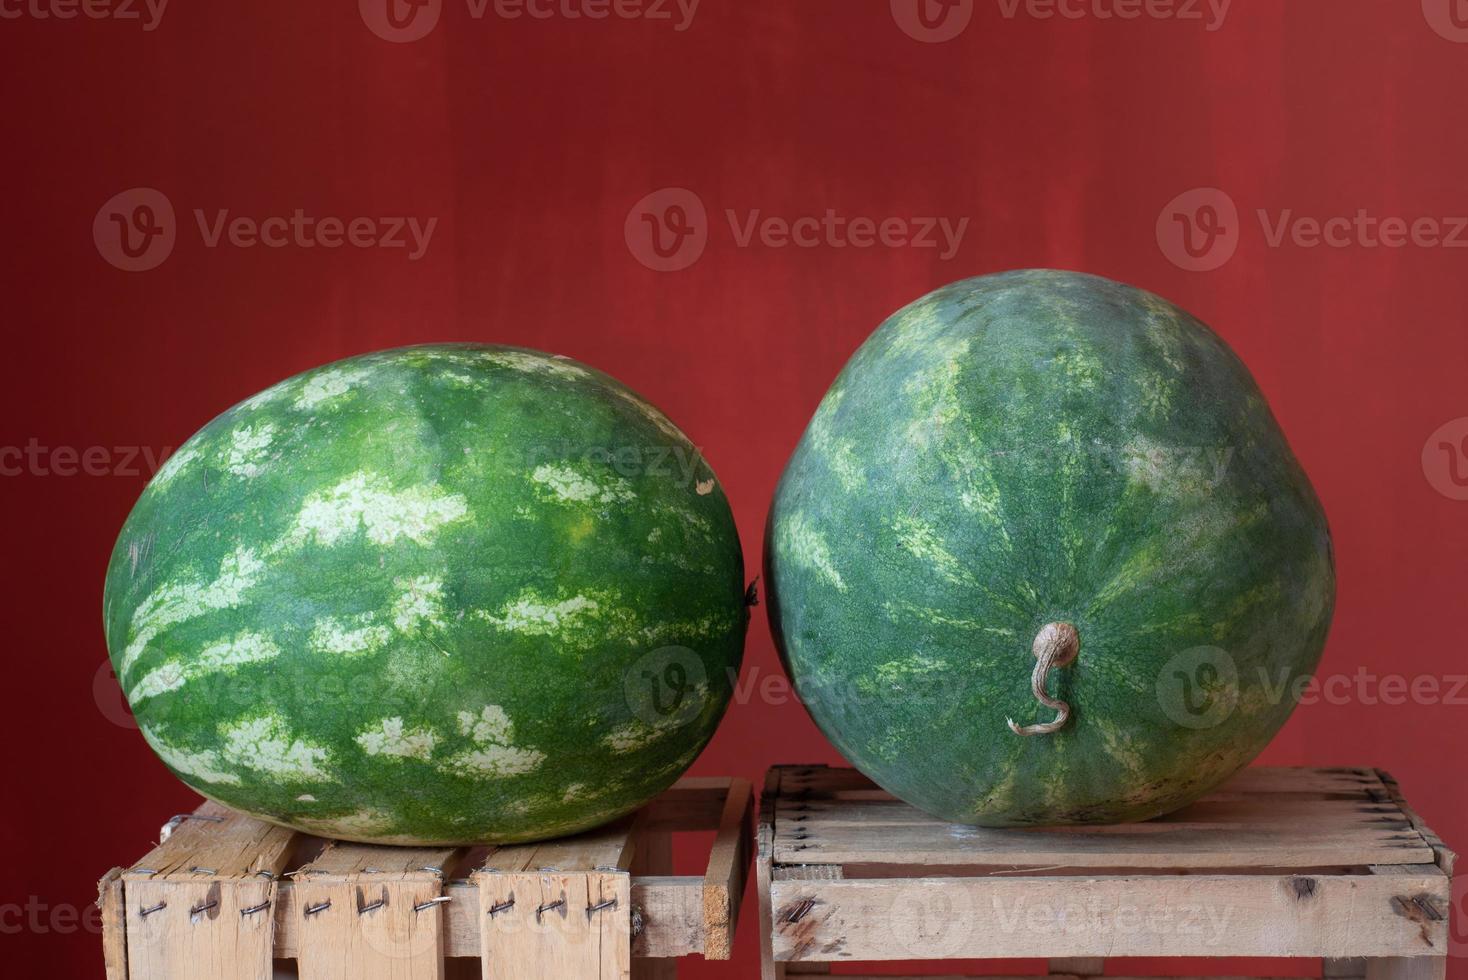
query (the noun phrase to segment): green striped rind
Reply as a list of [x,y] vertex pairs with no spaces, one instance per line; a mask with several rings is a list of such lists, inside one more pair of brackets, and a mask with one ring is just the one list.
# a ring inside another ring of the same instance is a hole
[[631,811],[671,784],[707,743],[730,698],[746,628],[740,547],[729,506],[714,476],[684,435],[661,413],[612,378],[567,359],[502,346],[444,345],[397,349],[349,359],[291,378],[222,414],[183,445],[151,481],[120,534],[106,578],[105,627],[116,671],[147,741],[181,779],[209,798],[305,831],[347,839],[401,843],[511,842],[574,833]]
[[[787,668],[819,727],[854,764],[892,793],[946,820],[992,826],[1118,821],[1154,817],[1195,799],[1251,760],[1288,718],[1295,682],[1315,669],[1335,600],[1331,548],[1323,511],[1247,369],[1209,328],[1157,296],[1096,277],[1051,271],[1022,271],[956,282],[892,316],[851,359],[818,409],[780,481],[766,530],[768,609]],[[1072,622],[1082,638],[1079,660],[1051,677],[1049,692],[1072,705],[1071,721],[1056,734],[1021,737],[1008,730],[1006,718],[1024,725],[1054,718],[1031,694],[1032,641],[1044,623]]]

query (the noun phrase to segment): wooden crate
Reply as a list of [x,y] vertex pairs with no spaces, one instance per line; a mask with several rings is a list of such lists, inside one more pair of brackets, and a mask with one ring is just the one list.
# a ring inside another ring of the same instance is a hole
[[1325,976],[1399,980],[1443,980],[1447,953],[1453,853],[1411,812],[1390,775],[1371,769],[1249,768],[1202,801],[1172,815],[1145,823],[1058,829],[986,830],[946,824],[896,800],[854,770],[795,765],[769,771],[761,806],[757,861],[763,980],[828,972],[830,964],[886,960],[1048,959],[1052,975],[1099,976],[1107,957],[1323,957]]
[[[99,883],[107,980],[270,980],[273,969],[291,977],[356,980],[468,977],[561,980],[628,978],[663,980],[675,976],[675,958],[700,953],[710,959],[729,959],[753,843],[751,786],[743,779],[686,778],[633,816],[583,835],[528,845],[469,848],[407,848],[323,840],[258,821],[211,803],[170,822],[160,844],[130,868],[113,870]],[[706,871],[702,877],[672,875],[672,833],[714,830]]]

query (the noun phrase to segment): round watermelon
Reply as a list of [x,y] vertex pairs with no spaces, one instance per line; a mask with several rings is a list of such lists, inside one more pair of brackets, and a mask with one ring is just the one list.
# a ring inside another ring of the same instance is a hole
[[1184,311],[1151,294],[1101,278],[1059,271],[1018,271],[952,283],[891,316],[853,356],[817,409],[778,486],[766,529],[768,611],[786,669],[817,724],[852,763],[893,795],[946,820],[988,827],[1130,821],[1164,814],[1199,797],[1253,759],[1288,718],[1297,684],[1314,670],[1326,637],[1335,598],[1332,550],[1323,510],[1248,370],[1217,335]]
[[730,699],[747,623],[740,544],[726,497],[696,448],[662,413],[615,379],[571,360],[519,348],[436,344],[385,351],[340,361],[284,381],[222,414],[185,443],[154,476],[124,526],[106,574],[105,633],[117,675],[146,740],[172,771],[197,792],[242,811],[311,833],[359,841],[422,844],[525,841],[578,832],[631,812],[670,785],[706,745]]

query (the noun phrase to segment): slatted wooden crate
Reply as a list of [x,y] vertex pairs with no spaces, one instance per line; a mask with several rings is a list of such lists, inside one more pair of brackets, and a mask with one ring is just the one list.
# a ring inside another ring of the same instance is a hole
[[[311,980],[410,980],[464,976],[542,980],[628,978],[663,980],[675,976],[675,958],[699,953],[710,959],[729,959],[752,848],[752,791],[746,780],[687,778],[633,816],[587,834],[537,844],[472,848],[412,848],[361,845],[315,838],[248,818],[211,802],[173,822],[161,843],[130,868],[113,870],[99,883],[107,980],[270,980],[273,970]],[[714,830],[706,871],[702,877],[672,875],[672,833]]]
[[894,799],[854,770],[807,766],[774,768],[768,775],[761,807],[757,859],[763,980],[828,972],[831,964],[886,960],[1049,959],[1052,974],[1070,977],[1099,975],[1107,957],[1321,957],[1326,977],[1364,976],[1373,980],[1443,980],[1447,953],[1453,855],[1407,806],[1391,776],[1373,769],[1249,768],[1205,799],[1177,813],[1151,822],[1082,828],[987,830],[948,825]]

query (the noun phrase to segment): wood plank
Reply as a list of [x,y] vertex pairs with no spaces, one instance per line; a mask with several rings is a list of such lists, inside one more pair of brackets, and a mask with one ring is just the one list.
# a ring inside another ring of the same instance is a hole
[[1447,947],[1447,917],[1414,916],[1402,904],[1435,903],[1446,909],[1450,881],[1433,865],[1431,874],[1325,876],[1140,876],[1045,878],[920,878],[898,883],[890,880],[771,881],[773,961],[1009,958],[1033,956],[1037,948],[1060,957],[1131,956],[1381,956],[1432,957]]
[[488,853],[479,870],[485,872],[519,873],[536,870],[590,871],[600,867],[629,870],[634,850],[633,830],[638,818],[635,814],[578,835],[541,842],[496,847]]
[[[1430,894],[1413,892],[1409,882],[1415,876],[1435,870],[1450,875],[1455,855],[1444,847],[1431,831],[1419,824],[1422,831],[1436,842],[1433,865],[1427,866],[1373,866],[1370,873],[1404,885],[1393,899],[1393,911],[1410,922],[1417,923],[1424,942],[1435,943],[1435,926],[1446,922],[1452,914],[1451,905],[1442,903]],[[1445,942],[1439,946],[1440,955],[1417,957],[1378,957],[1365,960],[1365,980],[1445,980],[1447,947]],[[1395,782],[1383,772],[1382,776],[1390,791],[1401,801]]]
[[1383,788],[1374,769],[1353,767],[1288,767],[1250,766],[1242,770],[1210,794],[1209,797],[1237,793],[1328,795],[1354,795]]
[[1376,958],[1366,960],[1366,980],[1444,980],[1446,973],[1447,956],[1442,956],[1428,957],[1396,958]]
[[480,890],[481,958],[483,976],[495,980],[561,980],[572,977],[594,980],[629,980],[631,967],[630,876],[626,871],[598,872],[479,873],[475,878]]
[[718,832],[711,850],[705,873],[703,897],[704,931],[704,957],[713,960],[726,960],[731,958],[739,911],[750,859],[750,825],[753,802],[752,790],[748,781],[741,779],[730,780]]
[[[1253,795],[1206,799],[1167,815],[1140,822],[1094,825],[1061,826],[1021,831],[1054,834],[1126,834],[1142,832],[1166,833],[1180,826],[1199,828],[1220,828],[1290,826],[1303,816],[1341,830],[1388,826],[1396,832],[1411,832],[1415,827],[1398,805],[1362,799],[1311,799],[1294,796]],[[903,827],[944,823],[908,804],[891,798],[847,801],[819,800],[782,801],[776,814],[789,820],[804,816],[803,824],[837,827],[852,826]]]
[[1379,770],[1375,772],[1386,790],[1386,798],[1393,802],[1434,851],[1435,862],[1445,874],[1452,875],[1456,858],[1456,854],[1444,844],[1437,834],[1426,825],[1405,800],[1397,782],[1389,773]]
[[452,870],[456,857],[468,850],[454,847],[413,847],[359,844],[342,841],[331,841],[316,857],[291,875],[298,883],[332,880],[372,880],[419,876],[442,879]]
[[773,813],[773,859],[777,864],[828,863],[859,865],[1114,868],[1322,868],[1423,863],[1431,853],[1451,862],[1451,855],[1403,803],[1389,778],[1365,769],[1258,768],[1246,770],[1192,806],[1152,821],[1115,825],[989,830],[945,823],[890,797],[854,770],[819,767],[780,767],[781,792]]
[[478,931],[483,976],[535,980],[574,976],[627,978],[631,972],[631,867],[639,825],[635,815],[577,836],[539,843],[494,849],[469,879],[478,892]]
[[167,837],[123,873],[124,881],[151,881],[177,874],[193,879],[202,875],[194,869],[208,869],[219,879],[252,877],[263,871],[284,871],[284,862],[300,836],[291,830],[254,819],[217,803],[206,801],[191,814],[180,816],[180,822]]
[[653,831],[686,832],[717,830],[720,820],[731,779],[727,777],[682,777],[670,788],[645,806],[642,811],[643,823]]
[[[844,980],[976,980],[973,974],[924,974],[920,976],[902,974],[878,973],[844,972],[839,976]],[[1114,976],[1108,975],[1105,980],[1301,980],[1297,977],[1262,977],[1233,975],[1209,976],[1172,976],[1150,975],[1140,977],[1134,976]],[[982,980],[1086,980],[1075,975],[1049,974],[1042,978],[1034,974],[1024,975],[984,975]],[[803,965],[795,964],[785,964],[787,971]],[[809,964],[809,966],[825,966],[825,964]],[[787,976],[798,975],[790,971]]]
[[127,980],[126,915],[122,869],[113,867],[98,883],[98,905],[102,926],[105,980]]
[[139,862],[122,873],[125,908],[128,975],[136,980],[207,977],[212,980],[269,980],[272,974],[276,877],[283,872],[300,836],[290,830],[269,825],[209,801],[184,820]]
[[1344,959],[1327,957],[1322,960],[1322,977],[1328,980],[1356,980],[1365,976],[1365,960],[1361,958],[1352,958]]
[[[269,912],[275,887],[274,881],[241,879],[227,880],[201,877],[196,883],[167,879],[126,882],[128,963],[129,977],[135,980],[202,980],[271,980],[273,951],[273,919]],[[207,973],[199,964],[208,964]]]
[[1287,829],[1196,829],[1177,825],[1167,831],[1150,828],[1127,833],[1126,825],[1095,833],[973,828],[937,823],[909,826],[900,836],[883,827],[853,827],[821,836],[791,832],[778,835],[773,847],[773,859],[780,864],[815,863],[896,863],[906,865],[1051,865],[1073,867],[1187,868],[1192,867],[1227,868],[1257,865],[1305,868],[1399,863],[1414,864],[1433,860],[1433,850],[1415,833],[1341,831],[1320,833],[1303,823]]
[[[632,865],[634,886],[632,892],[632,980],[676,980],[677,964],[675,959],[649,956],[644,938],[649,919],[663,917],[668,911],[660,908],[652,909],[638,903],[640,899],[646,900],[646,893],[639,893],[636,883],[652,876],[671,878],[674,867],[672,836],[669,831],[652,829],[645,820],[638,831]],[[699,934],[698,941],[702,942],[703,925],[701,917],[697,917],[691,927]]]
[[1104,972],[1105,962],[1104,958],[1097,957],[1077,958],[1072,957],[1064,958],[1052,958],[1048,960],[1048,971],[1051,976],[1061,976],[1083,978],[1101,976]]
[[443,980],[443,903],[435,901],[443,895],[443,871],[459,852],[454,848],[391,847],[332,842],[315,860],[295,873],[300,933],[298,961],[301,980]]
[[[702,906],[703,878],[698,876],[650,877],[632,879],[631,900],[634,907],[646,910],[642,931],[637,938],[638,955],[672,958],[702,953]],[[481,958],[480,895],[478,885],[465,879],[446,883],[442,892],[452,900],[443,904],[444,955],[449,958]],[[297,887],[287,880],[278,885],[276,944],[277,958],[292,959],[299,956],[303,920],[297,898]]]
[[783,980],[785,971],[782,964],[777,964],[773,957],[773,911],[771,890],[776,807],[785,774],[789,771],[786,767],[773,767],[767,771],[760,799],[759,817],[756,833],[756,853],[755,857],[758,909],[759,940],[761,956],[761,980]]
[[703,894],[704,879],[696,876],[639,876],[633,878],[631,890],[633,907],[638,914],[638,927],[634,925],[633,956],[669,959],[702,953],[704,941]]
[[[1316,797],[1353,796],[1386,791],[1376,770],[1357,768],[1282,767],[1249,767],[1241,771],[1203,799],[1223,798],[1243,794],[1284,794]],[[801,793],[811,798],[825,797],[874,798],[890,797],[868,778],[854,769],[807,765],[778,767],[785,797]]]

